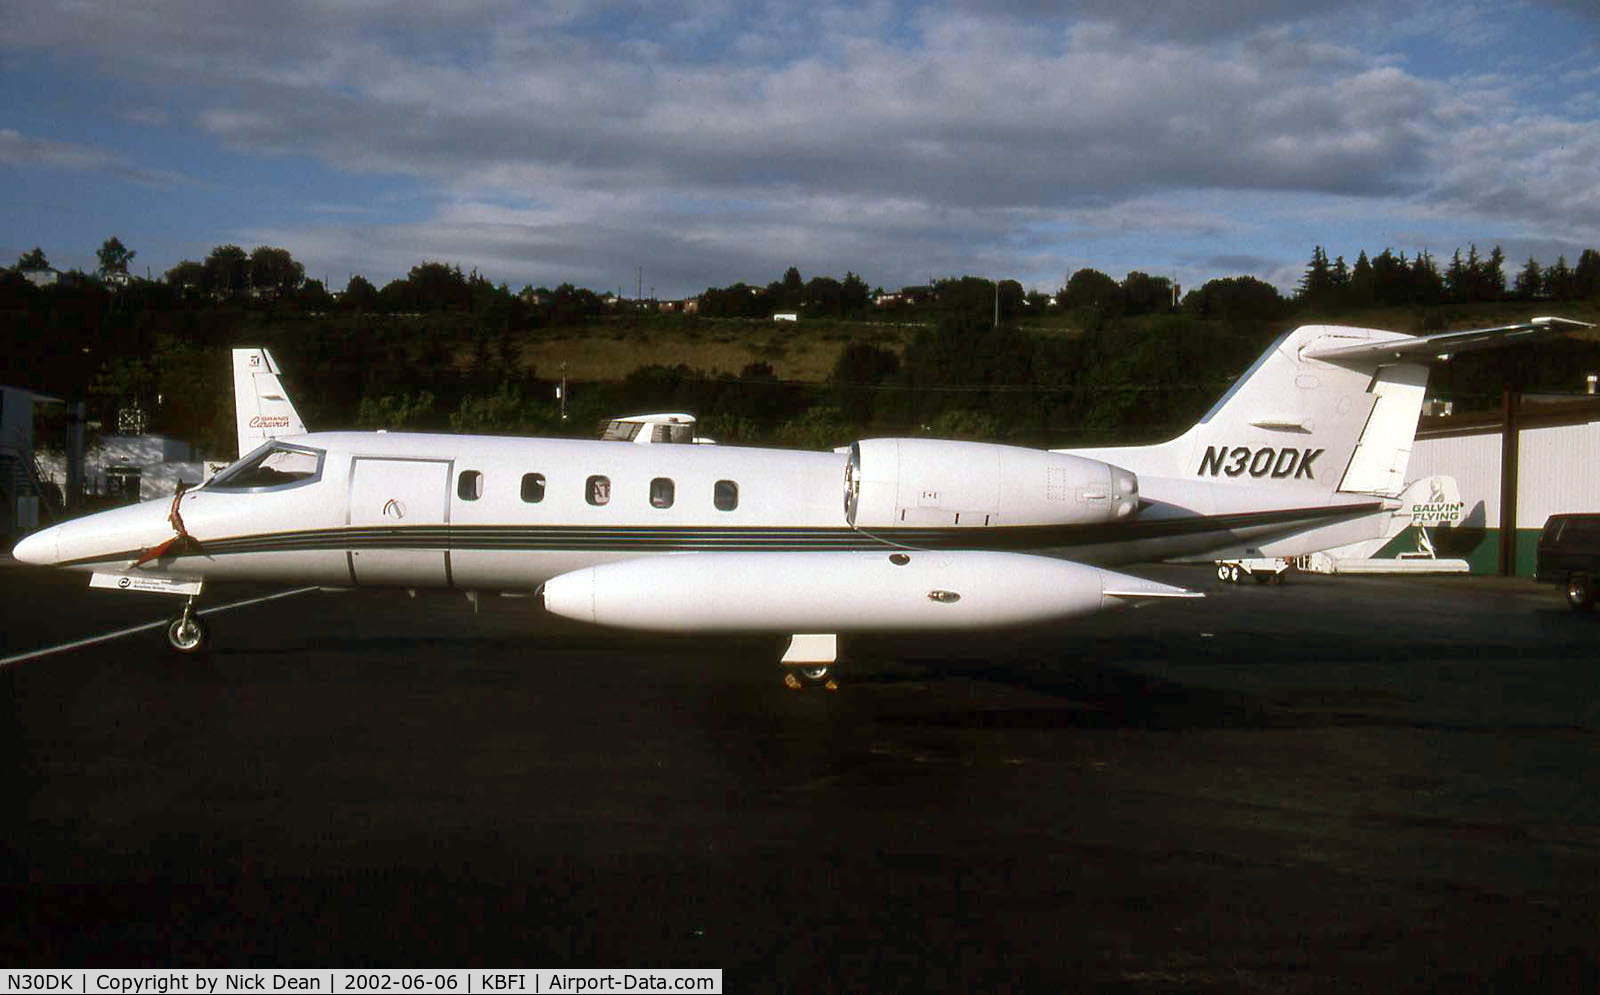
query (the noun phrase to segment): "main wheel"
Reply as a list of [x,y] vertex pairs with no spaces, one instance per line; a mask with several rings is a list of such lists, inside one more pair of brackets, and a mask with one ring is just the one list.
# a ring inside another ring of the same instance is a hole
[[1581,574],[1573,574],[1568,577],[1566,595],[1568,604],[1574,611],[1590,611],[1594,606],[1594,593],[1592,582],[1588,576]]
[[1220,581],[1227,582],[1228,580],[1228,568],[1227,564],[1219,563],[1216,568],[1217,577]]
[[786,665],[785,669],[784,682],[785,686],[793,690],[801,690],[807,688],[820,686],[832,690],[837,690],[838,686],[831,673],[831,665]]
[[1240,570],[1237,565],[1233,565],[1228,568],[1228,578],[1231,583],[1237,584],[1241,583],[1240,574]]
[[167,628],[167,639],[171,648],[180,653],[191,654],[201,651],[208,645],[210,636],[209,627],[201,618],[191,615],[187,617],[181,616],[172,619]]

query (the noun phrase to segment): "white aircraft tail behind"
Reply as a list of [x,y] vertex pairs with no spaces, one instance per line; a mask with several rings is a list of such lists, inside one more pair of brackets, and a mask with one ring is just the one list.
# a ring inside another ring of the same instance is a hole
[[305,426],[289,399],[281,383],[279,367],[265,348],[239,348],[232,350],[236,409],[236,423],[240,457],[250,452],[267,440],[283,436],[305,434]]

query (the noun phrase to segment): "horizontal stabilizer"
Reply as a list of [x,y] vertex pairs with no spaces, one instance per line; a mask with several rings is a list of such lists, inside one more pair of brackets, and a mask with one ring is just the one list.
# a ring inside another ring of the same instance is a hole
[[1304,354],[1306,358],[1347,365],[1393,362],[1406,359],[1425,362],[1436,357],[1467,351],[1519,344],[1595,327],[1589,323],[1556,317],[1535,317],[1524,323],[1481,329],[1467,330],[1346,345],[1308,348]]

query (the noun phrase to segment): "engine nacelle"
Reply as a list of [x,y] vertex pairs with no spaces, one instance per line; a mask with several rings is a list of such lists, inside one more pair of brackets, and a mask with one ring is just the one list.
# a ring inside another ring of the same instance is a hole
[[1061,453],[994,444],[923,439],[870,439],[851,444],[845,487],[846,519],[863,528],[909,526],[975,527],[1082,524],[1115,521],[1135,515],[1139,504],[1137,479],[1134,473],[1107,463]]

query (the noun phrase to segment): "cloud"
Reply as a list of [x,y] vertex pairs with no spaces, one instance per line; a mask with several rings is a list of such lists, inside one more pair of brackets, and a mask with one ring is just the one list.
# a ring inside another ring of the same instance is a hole
[[111,174],[147,186],[170,186],[185,181],[181,175],[170,171],[149,169],[130,164],[114,153],[98,148],[54,140],[29,137],[11,129],[0,129],[0,162],[12,166],[83,172],[97,172]]
[[1037,40],[1019,27],[929,19],[921,26],[926,43],[913,51],[870,37],[856,39],[836,53],[801,53],[782,66],[684,62],[662,52],[642,62],[630,46],[569,36],[517,37],[497,45],[488,64],[421,59],[370,38],[309,63],[248,71],[196,118],[201,126],[239,149],[311,155],[344,168],[424,177],[461,189],[536,196],[541,188],[607,190],[651,189],[692,196],[731,190],[762,198],[794,189],[852,196],[909,196],[958,207],[1058,209],[1181,188],[1275,189],[1327,193],[1391,193],[1414,180],[1438,95],[1397,68],[1348,66],[1330,76],[1328,46],[1281,37],[1217,49],[1125,39]]
[[107,168],[113,160],[103,151],[83,146],[46,139],[30,138],[10,129],[0,129],[0,162],[15,166],[39,166],[58,169],[90,170]]
[[[531,3],[495,0],[418,5],[400,0],[209,0],[148,0],[135,4],[18,7],[0,47],[51,53],[122,81],[135,119],[176,129],[191,126],[241,156],[313,161],[336,173],[411,182],[437,209],[424,225],[355,217],[335,229],[327,205],[345,196],[309,191],[306,224],[251,225],[278,243],[364,270],[394,258],[401,273],[423,252],[502,272],[607,285],[644,264],[677,289],[767,277],[790,264],[909,281],[978,266],[1019,266],[1056,280],[1072,254],[1061,240],[1260,238],[1260,221],[1224,202],[1278,198],[1277,219],[1298,217],[1311,245],[1328,217],[1355,205],[1420,220],[1465,213],[1527,229],[1594,224],[1593,122],[1569,110],[1530,113],[1515,79],[1427,76],[1394,45],[1435,31],[1470,46],[1507,17],[1485,2],[1417,3],[1400,19],[1376,0],[1334,0],[1309,13],[1292,0],[1171,0],[917,4],[714,0],[650,5],[619,0]],[[73,169],[127,169],[119,154],[0,132],[0,157],[56,157]],[[1186,251],[1191,258],[1264,254]]]
[[1537,230],[1543,238],[1592,239],[1600,221],[1600,122],[1564,120],[1548,116],[1521,116],[1462,129],[1440,153],[1441,180],[1426,202],[1425,211],[1441,215],[1466,215],[1512,222],[1527,232]]

